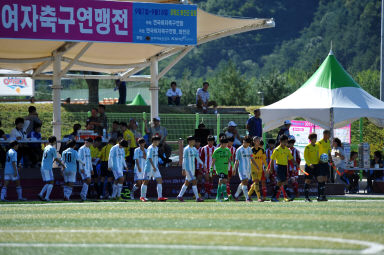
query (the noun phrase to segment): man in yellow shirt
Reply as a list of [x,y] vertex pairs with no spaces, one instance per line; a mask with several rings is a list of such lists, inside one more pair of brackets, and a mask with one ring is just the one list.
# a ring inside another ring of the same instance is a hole
[[[330,161],[332,161],[331,150],[332,150],[331,145],[330,138],[331,134],[329,130],[324,130],[323,133],[323,139],[319,140],[317,143],[319,146],[319,155],[326,154],[327,154]],[[319,171],[318,176],[322,176],[322,181],[325,182],[328,180],[329,176],[331,176],[331,181],[334,182],[333,178],[334,174],[330,168],[328,162],[324,163],[320,163]]]
[[[271,158],[271,160],[275,160],[277,166],[276,169],[276,179],[277,183],[274,189],[272,198],[271,199],[272,202],[279,202],[279,201],[276,197],[277,193],[282,185],[286,191],[287,195],[289,196],[291,201],[295,198],[290,195],[290,194],[289,190],[287,190],[287,179],[288,163],[289,161],[293,164],[299,167],[297,163],[298,162],[292,161],[293,157],[290,150],[287,146],[288,142],[288,138],[285,134],[280,137],[280,144],[273,152]],[[269,164],[267,171],[270,172],[271,170]]]
[[305,147],[304,152],[304,159],[306,163],[305,167],[305,171],[309,174],[305,176],[305,183],[304,187],[305,201],[308,202],[312,202],[312,201],[309,197],[309,192],[310,186],[312,179],[317,177],[318,173],[317,173],[319,162],[320,157],[319,150],[319,145],[316,143],[317,139],[317,134],[315,133],[311,133],[308,138],[311,142]]
[[[113,175],[112,171],[108,171],[108,164],[109,154],[111,149],[116,143],[114,139],[109,139],[108,144],[107,144],[103,147],[102,148],[100,152],[101,176],[100,181],[103,187],[102,186],[102,191],[101,198],[105,198],[107,197],[106,193],[106,189],[108,189],[109,196],[110,195],[112,195],[112,189]],[[105,182],[106,177],[107,178],[107,182]]]
[[101,194],[102,190],[102,189],[99,182],[101,173],[100,168],[100,156],[102,145],[102,138],[97,136],[94,140],[94,142],[90,147],[92,162],[93,173],[95,173],[91,176],[92,178],[92,184],[91,182],[89,193],[91,197],[95,197],[99,198]]
[[253,154],[252,157],[255,161],[257,165],[251,164],[251,175],[253,182],[248,193],[248,196],[251,197],[251,196],[255,190],[258,200],[258,202],[264,202],[264,198],[261,198],[260,192],[260,188],[259,184],[262,179],[263,171],[263,165],[267,167],[266,156],[266,155],[263,148],[261,148],[260,143],[260,137],[255,136],[253,139],[254,146],[252,150]]

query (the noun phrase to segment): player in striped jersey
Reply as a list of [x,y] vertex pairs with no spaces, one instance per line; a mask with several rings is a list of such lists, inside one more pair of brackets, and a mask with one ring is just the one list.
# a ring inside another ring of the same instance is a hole
[[[58,162],[60,165],[64,167],[63,163],[61,161],[57,156],[57,152],[55,147],[56,143],[56,138],[55,136],[51,136],[48,140],[49,144],[44,149],[41,165],[41,173],[43,181],[45,184],[41,191],[38,195],[39,199],[43,201],[50,201],[49,197],[51,192],[53,188],[54,178],[53,176],[52,165],[54,161]],[[46,193],[46,194],[44,198],[44,193]]]
[[149,201],[146,197],[147,189],[148,184],[150,179],[156,180],[157,184],[158,201],[165,201],[168,199],[162,196],[162,179],[161,174],[158,167],[158,161],[159,157],[158,152],[158,147],[160,143],[161,137],[157,135],[156,135],[152,137],[152,144],[148,147],[147,152],[146,159],[144,167],[143,176],[143,183],[141,187],[141,195],[140,200],[144,202]]
[[91,183],[91,176],[94,174],[92,164],[92,160],[91,156],[90,147],[93,142],[93,138],[87,138],[85,141],[84,145],[80,147],[78,151],[79,157],[82,162],[84,162],[84,165],[80,165],[80,174],[82,178],[83,184],[82,189],[80,193],[81,200],[84,201],[87,199],[88,188],[90,183]]
[[183,196],[188,187],[191,182],[192,184],[192,189],[194,194],[196,198],[196,202],[203,202],[203,199],[200,198],[198,192],[197,187],[197,183],[195,173],[196,168],[195,161],[196,159],[198,163],[203,163],[200,158],[198,152],[194,146],[195,144],[195,137],[191,136],[187,138],[188,145],[184,148],[183,155],[182,174],[186,177],[185,182],[182,187],[177,198],[180,202],[184,202]]
[[123,170],[126,169],[127,171],[127,165],[125,159],[125,150],[128,146],[128,142],[125,140],[120,140],[120,142],[111,148],[108,161],[108,170],[113,172],[114,178],[113,190],[112,193],[111,198],[114,199],[120,199],[123,186],[124,179]]
[[212,163],[212,156],[215,149],[214,142],[215,144],[215,138],[211,135],[207,137],[207,142],[208,144],[202,148],[201,155],[201,159],[203,162],[203,171],[205,182],[205,198],[209,198],[211,194],[212,186],[213,186],[212,182],[212,178],[209,173],[209,169],[213,166]]
[[226,186],[227,194],[230,195],[231,195],[230,185],[230,181],[233,174],[233,167],[235,160],[235,156],[236,149],[233,145],[234,141],[234,136],[228,138],[228,146],[227,146],[230,151],[232,157],[231,158],[231,163],[227,166],[229,167],[228,172],[228,180]]
[[[297,167],[292,164],[290,164],[289,167],[289,173],[288,177],[289,179],[289,183],[293,188],[294,193],[297,198],[299,195],[298,186],[299,188],[298,179],[298,171],[299,171],[298,167]],[[288,146],[287,146],[291,151],[291,153],[293,157],[293,161],[296,161],[298,165],[300,165],[301,159],[300,152],[294,147],[295,141],[296,141],[294,136],[289,136],[288,142]]]
[[146,159],[146,155],[147,151],[145,148],[145,139],[143,138],[139,138],[138,141],[139,147],[134,150],[134,154],[133,159],[135,161],[134,174],[134,181],[135,183],[130,193],[131,199],[134,200],[134,195],[135,191],[139,189],[141,187],[143,178],[143,171]]
[[238,169],[239,177],[241,182],[238,187],[235,195],[234,196],[235,200],[238,200],[239,195],[243,192],[247,202],[253,201],[249,198],[248,193],[248,180],[250,179],[251,169],[251,163],[255,165],[257,165],[255,161],[252,157],[252,150],[250,147],[250,145],[252,141],[250,137],[246,136],[247,137],[244,137],[242,146],[239,147],[236,152],[236,160],[234,170],[234,175]]
[[[198,189],[199,195],[201,198],[200,192],[201,194],[203,182],[203,163],[204,162],[200,163],[196,160],[195,159],[196,171],[197,187]],[[198,151],[200,160],[201,160],[201,154],[203,147],[201,147],[201,143],[199,139],[197,138],[195,138],[195,147],[197,150]]]
[[76,141],[72,140],[67,144],[67,148],[62,154],[62,159],[61,159],[65,167],[62,170],[64,178],[64,187],[63,185],[64,193],[64,199],[65,201],[69,201],[72,193],[72,187],[76,180],[77,167],[77,163],[78,161],[80,165],[84,165],[84,161],[83,163],[79,158],[78,153],[74,148],[76,147]]

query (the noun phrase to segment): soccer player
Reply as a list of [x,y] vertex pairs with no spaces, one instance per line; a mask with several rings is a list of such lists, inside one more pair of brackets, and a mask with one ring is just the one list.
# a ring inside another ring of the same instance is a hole
[[83,184],[82,189],[80,193],[81,200],[84,201],[87,199],[88,188],[90,183],[91,183],[91,176],[94,174],[92,164],[92,160],[91,156],[90,147],[93,142],[93,138],[87,138],[85,141],[84,145],[79,148],[78,153],[79,158],[83,163],[84,161],[84,165],[81,164],[79,168],[80,168],[80,174],[82,178]]
[[159,157],[158,152],[158,147],[160,143],[161,137],[157,135],[156,135],[152,137],[152,144],[148,147],[147,152],[146,159],[144,167],[143,176],[143,182],[141,186],[141,195],[140,200],[144,202],[149,201],[146,197],[147,189],[148,184],[150,179],[156,180],[157,184],[158,201],[165,201],[168,199],[162,196],[162,179],[161,174],[158,167],[158,161]]
[[135,183],[130,193],[131,199],[134,200],[134,194],[136,190],[140,189],[141,185],[142,185],[143,175],[143,171],[146,159],[147,149],[146,151],[145,145],[146,143],[144,138],[139,138],[138,141],[139,147],[134,150],[134,155],[133,160],[135,161],[134,174],[134,181]]
[[258,202],[264,202],[264,200],[261,196],[260,192],[260,188],[259,184],[262,180],[263,169],[263,165],[267,167],[266,156],[263,148],[260,147],[260,143],[261,141],[260,137],[255,136],[253,139],[254,146],[252,149],[252,153],[253,153],[252,157],[254,160],[256,164],[252,164],[251,167],[251,175],[253,182],[250,189],[248,193],[249,198],[255,190],[258,200]]
[[[328,155],[329,162],[319,162],[318,171],[318,175],[317,179],[319,188],[319,194],[318,201],[327,201],[327,199],[325,195],[325,183],[327,182],[328,178],[330,175],[330,168],[329,161],[332,165],[331,147],[330,138],[331,134],[329,130],[324,130],[323,133],[323,139],[322,139],[316,143],[319,145],[319,155],[326,154]],[[333,178],[334,174],[333,175],[332,173],[331,178]]]
[[99,136],[94,139],[94,143],[90,146],[90,149],[92,161],[93,174],[94,173],[91,177],[92,177],[92,182],[90,186],[90,194],[95,195],[96,193],[98,198],[101,196],[102,192],[102,184],[100,183],[101,175],[100,157],[101,151],[102,141],[102,137]]
[[[273,190],[277,183],[276,178],[276,168],[277,168],[275,160],[271,160],[272,154],[275,148],[276,141],[273,139],[269,139],[268,142],[268,147],[266,150],[266,160],[271,170],[269,173],[263,172],[262,180],[264,177],[266,182],[268,177],[269,179],[269,183]],[[285,200],[287,201],[288,199],[285,191],[283,187],[280,187],[280,189],[277,194],[276,197],[277,198],[281,197],[280,196],[281,191],[282,192]],[[262,191],[264,199],[266,197],[267,193],[267,189],[266,185],[265,185]]]
[[[299,192],[298,190],[299,186],[298,181],[298,171],[299,171],[298,167],[294,166],[290,164],[289,167],[289,182],[293,188],[294,193],[297,198],[299,196]],[[300,152],[294,146],[296,140],[294,136],[289,136],[288,142],[288,146],[287,146],[291,151],[292,157],[293,155],[293,160],[296,161],[299,166],[300,166],[301,160]]]
[[[203,174],[204,168],[204,162],[200,163],[196,160],[195,159],[196,170],[196,174],[198,193],[199,191],[199,197],[201,197],[200,192],[201,194],[202,189],[204,173]],[[203,148],[202,146],[201,148],[201,141],[197,138],[195,136],[195,147],[197,150],[198,151],[200,160],[201,160],[201,155]]]
[[210,134],[207,138],[207,142],[208,144],[202,148],[201,155],[201,159],[203,162],[203,171],[205,183],[204,188],[205,186],[205,198],[208,199],[211,194],[212,186],[213,186],[212,182],[212,178],[210,175],[209,171],[213,165],[212,162],[212,156],[215,149],[214,142],[215,144],[215,138],[211,135]]
[[1,190],[1,201],[6,202],[9,200],[6,200],[7,194],[7,187],[10,181],[11,181],[15,182],[16,186],[16,191],[18,196],[18,200],[21,201],[26,201],[26,199],[22,197],[22,188],[20,184],[20,178],[19,173],[20,169],[17,166],[17,152],[19,145],[19,144],[16,140],[12,142],[11,142],[9,146],[11,148],[7,151],[6,156],[6,161],[4,171],[4,184]]
[[116,144],[115,139],[111,138],[105,146],[101,149],[100,156],[101,163],[100,164],[101,172],[101,176],[100,181],[102,186],[103,184],[103,189],[100,198],[102,199],[107,197],[107,195],[106,191],[108,190],[109,196],[111,196],[113,192],[112,186],[113,180],[113,175],[112,171],[108,171],[108,166],[109,154],[112,147]]
[[112,147],[109,154],[108,165],[108,170],[113,172],[114,179],[113,190],[111,196],[112,199],[120,199],[121,197],[121,193],[123,186],[124,179],[123,170],[126,169],[127,171],[127,165],[125,159],[125,150],[128,146],[128,142],[125,140],[120,140],[120,142]]
[[[49,144],[44,149],[41,165],[41,173],[43,181],[45,184],[41,191],[38,195],[39,199],[43,201],[50,201],[50,195],[53,188],[54,180],[53,172],[52,169],[52,165],[55,160],[60,166],[64,167],[64,165],[61,160],[57,157],[57,152],[55,147],[56,143],[56,138],[55,136],[51,136],[48,140]],[[44,194],[45,192],[45,196],[44,198]]]
[[316,143],[317,139],[317,135],[316,133],[312,133],[307,137],[310,141],[310,143],[305,147],[304,152],[304,158],[306,163],[305,167],[305,171],[309,174],[305,176],[305,183],[304,187],[305,201],[308,202],[312,202],[312,201],[309,197],[309,192],[310,186],[312,179],[317,177],[318,166],[320,158],[319,149],[319,145]]
[[[288,138],[285,134],[280,137],[280,144],[273,152],[271,158],[271,160],[275,160],[277,165],[276,170],[276,178],[277,184],[274,189],[272,198],[271,199],[272,202],[279,202],[279,201],[276,197],[279,190],[281,186],[283,186],[287,194],[290,198],[289,200],[291,201],[295,198],[289,195],[290,192],[286,189],[287,180],[288,162],[289,161],[291,161],[295,166],[299,167],[296,162],[292,162],[293,157],[292,156],[291,151],[287,148]],[[270,166],[268,166],[268,172],[270,172]]]
[[228,138],[228,149],[230,150],[231,154],[231,162],[228,166],[228,180],[226,186],[226,190],[228,195],[231,195],[230,185],[230,181],[233,173],[233,168],[235,160],[235,155],[236,149],[233,145],[235,139],[233,135],[232,137]]
[[231,155],[230,151],[227,146],[228,145],[228,141],[226,137],[223,135],[220,139],[220,147],[219,147],[213,152],[212,157],[212,165],[210,171],[211,175],[214,171],[213,165],[215,168],[216,173],[219,177],[218,187],[217,190],[216,201],[221,201],[221,195],[223,195],[224,199],[224,201],[229,201],[226,189],[226,185],[228,176],[228,165],[231,161]]
[[78,152],[74,149],[76,146],[76,142],[75,140],[71,140],[67,145],[67,149],[62,153],[62,159],[61,159],[64,165],[64,167],[62,170],[64,178],[64,199],[65,201],[69,201],[72,193],[73,185],[76,182],[77,164],[78,161],[80,165],[84,165],[84,163],[79,157]]
[[256,165],[255,161],[252,157],[252,150],[250,146],[252,140],[249,136],[245,136],[243,140],[243,144],[236,150],[236,159],[234,169],[234,174],[238,171],[241,183],[240,183],[234,196],[235,200],[238,200],[239,195],[243,192],[247,202],[252,202],[248,195],[248,180],[250,179],[251,169],[251,162]]
[[188,187],[191,182],[192,184],[192,189],[194,194],[196,198],[196,202],[203,202],[203,199],[199,196],[197,188],[197,183],[195,175],[195,169],[196,171],[195,162],[196,159],[198,163],[203,163],[200,158],[198,152],[194,146],[195,144],[195,139],[193,136],[189,136],[187,139],[188,144],[184,149],[183,153],[183,157],[182,174],[186,177],[185,182],[182,187],[177,197],[177,198],[180,202],[184,202],[183,196]]

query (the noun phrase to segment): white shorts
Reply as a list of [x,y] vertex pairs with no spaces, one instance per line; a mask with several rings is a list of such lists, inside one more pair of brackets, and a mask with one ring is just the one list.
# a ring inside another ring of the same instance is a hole
[[250,171],[239,171],[239,177],[241,181],[245,180],[249,180],[250,178]]
[[49,182],[54,180],[54,178],[52,168],[51,170],[41,169],[41,175],[44,182]]
[[84,172],[83,174],[81,169],[80,171],[80,173],[82,180],[83,180],[91,178],[91,170],[84,170]]
[[143,180],[143,172],[144,171],[140,172],[136,169],[134,171],[134,179],[135,183],[137,181]]
[[146,172],[144,170],[143,175],[142,181],[143,180],[148,180],[152,179],[155,180],[159,178],[162,178],[161,174],[159,170],[155,171],[151,170],[152,171]]
[[67,171],[65,170],[63,174],[64,176],[64,182],[67,183],[75,183],[76,181],[76,171]]
[[112,169],[113,174],[115,179],[116,180],[124,176],[123,174],[123,170],[118,170]]
[[20,177],[18,173],[16,177],[15,178],[14,174],[5,174],[4,176],[4,180],[7,181],[16,181],[20,179]]
[[189,183],[191,181],[196,180],[195,173],[195,171],[185,170],[186,172],[186,179]]

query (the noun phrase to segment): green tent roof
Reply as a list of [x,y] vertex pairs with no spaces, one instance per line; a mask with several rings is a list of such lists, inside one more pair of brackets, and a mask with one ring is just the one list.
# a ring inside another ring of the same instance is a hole
[[138,93],[131,103],[129,105],[141,106],[145,106],[147,105],[145,101],[141,95],[142,94]]
[[355,87],[360,88],[359,84],[354,81],[353,79],[345,70],[337,60],[331,51],[327,57],[314,74],[308,79],[306,83],[304,83],[302,87],[312,86],[315,87],[320,87],[324,88],[333,89],[345,87]]

